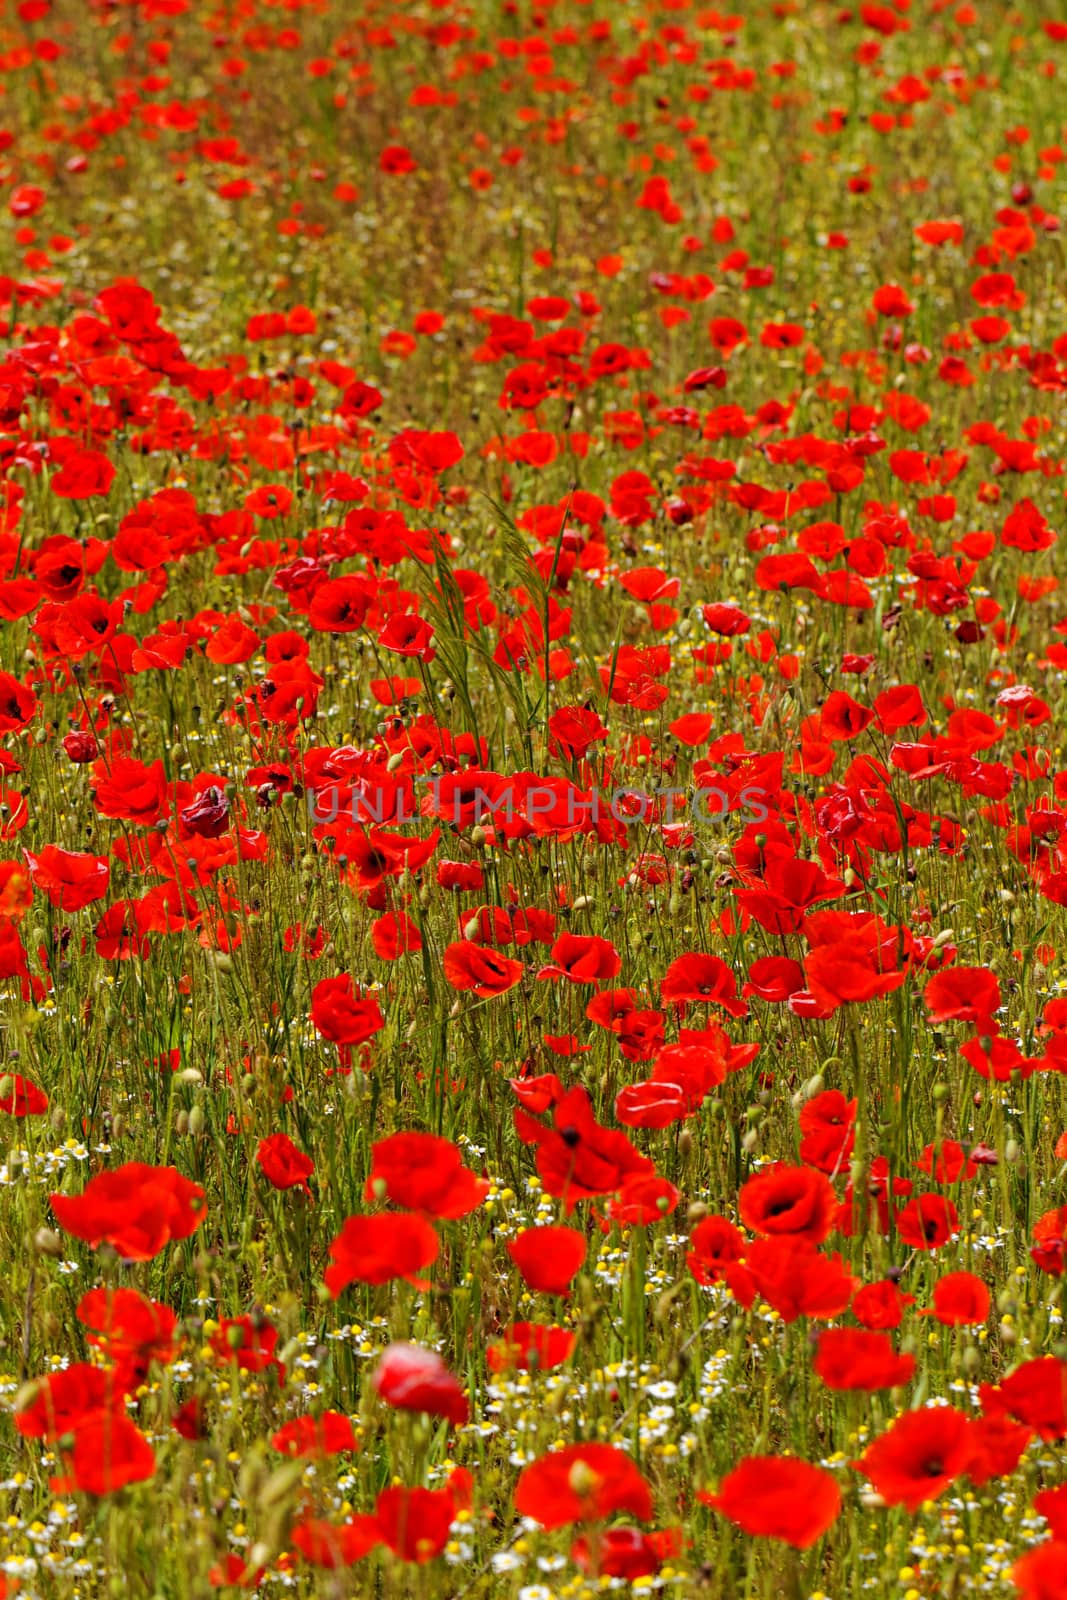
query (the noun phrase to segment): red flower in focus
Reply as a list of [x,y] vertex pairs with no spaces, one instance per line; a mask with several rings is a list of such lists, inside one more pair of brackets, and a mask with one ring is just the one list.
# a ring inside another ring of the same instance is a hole
[[349,973],[337,977],[323,979],[312,989],[311,1020],[322,1037],[343,1047],[357,1046],[364,1043],[384,1027],[384,1020],[376,999],[364,996],[355,991]]
[[448,945],[443,953],[443,969],[446,980],[454,988],[461,991],[470,991],[482,998],[498,996],[515,986],[521,979],[525,970],[522,963],[503,956],[494,950],[463,940]]
[[861,1459],[852,1464],[864,1472],[887,1505],[903,1504],[913,1514],[927,1501],[936,1499],[967,1467],[971,1451],[970,1422],[962,1413],[949,1406],[938,1405],[907,1412],[897,1419],[888,1430],[870,1444]]
[[553,1128],[546,1127],[517,1107],[513,1113],[516,1130],[523,1143],[537,1146],[537,1169],[548,1194],[564,1199],[569,1214],[580,1199],[617,1192],[628,1177],[651,1175],[654,1171],[653,1163],[638,1152],[625,1135],[604,1128],[594,1119],[588,1090],[576,1085],[558,1103],[553,1110]]
[[621,1450],[605,1444],[590,1443],[569,1446],[549,1453],[522,1470],[515,1489],[514,1504],[519,1515],[529,1517],[549,1530],[575,1522],[599,1521],[625,1511],[645,1522],[652,1519],[652,1497],[649,1485],[633,1461]]
[[422,1212],[441,1219],[458,1219],[477,1209],[491,1186],[462,1164],[462,1153],[454,1143],[437,1135],[421,1132],[401,1132],[375,1143],[372,1148],[372,1167],[364,1191],[364,1200],[387,1199],[406,1210]]
[[748,1011],[746,1003],[738,998],[735,974],[721,958],[712,955],[693,954],[680,957],[670,965],[661,982],[660,991],[662,1002],[680,1004],[701,1003],[721,1005],[732,1016],[745,1017]]
[[823,1174],[810,1168],[777,1163],[750,1178],[742,1187],[738,1199],[739,1216],[743,1224],[752,1231],[763,1235],[802,1238],[813,1244],[820,1244],[834,1228],[839,1203],[831,1185]]
[[315,1171],[314,1161],[299,1150],[286,1133],[281,1132],[262,1139],[257,1147],[256,1160],[268,1181],[275,1189],[282,1190],[299,1187],[311,1198],[311,1192],[306,1181]]
[[769,1456],[745,1457],[721,1482],[717,1493],[698,1492],[697,1499],[720,1512],[749,1535],[776,1539],[798,1549],[808,1549],[833,1525],[841,1510],[841,1493],[831,1472],[800,1460]]
[[959,1227],[958,1212],[952,1202],[940,1195],[922,1195],[912,1200],[896,1213],[895,1222],[897,1230],[903,1242],[915,1249],[928,1250],[939,1248],[955,1235]]
[[110,869],[106,857],[67,851],[55,845],[46,845],[36,857],[27,850],[23,855],[35,888],[42,890],[52,905],[66,912],[76,911],[103,897],[107,893]]

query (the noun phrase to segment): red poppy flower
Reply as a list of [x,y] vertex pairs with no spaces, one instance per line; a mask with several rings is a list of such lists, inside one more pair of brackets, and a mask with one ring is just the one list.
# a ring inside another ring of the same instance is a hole
[[907,1412],[896,1420],[885,1433],[871,1443],[860,1460],[852,1464],[865,1473],[887,1506],[902,1504],[913,1514],[927,1501],[935,1499],[966,1470],[971,1448],[970,1422],[963,1414],[949,1406],[938,1405]]
[[512,1322],[504,1330],[504,1337],[495,1344],[491,1344],[484,1355],[490,1372],[507,1372],[515,1369],[545,1371],[553,1367],[561,1367],[571,1356],[577,1343],[577,1335],[564,1328],[546,1327],[536,1322]]
[[1007,1415],[1033,1429],[1044,1441],[1057,1441],[1067,1436],[1067,1363],[1054,1356],[1034,1358],[1023,1363],[997,1385],[980,1385],[979,1392],[980,1403],[986,1415]]
[[84,1362],[77,1362],[36,1380],[29,1390],[18,1397],[21,1403],[13,1414],[17,1431],[24,1437],[56,1440],[70,1433],[89,1417],[102,1410],[121,1408],[123,1392],[113,1373]]
[[716,1493],[698,1492],[697,1499],[720,1512],[749,1535],[776,1539],[798,1549],[807,1549],[826,1533],[836,1520],[841,1510],[841,1492],[831,1472],[801,1460],[769,1456],[746,1457],[722,1480]]
[[277,1328],[260,1315],[245,1315],[235,1318],[222,1320],[210,1340],[210,1348],[216,1359],[225,1363],[235,1363],[240,1370],[259,1374],[272,1368],[277,1372],[279,1384],[285,1382],[285,1369],[275,1356],[279,1336]]
[[103,897],[107,892],[110,870],[106,857],[67,851],[55,845],[46,845],[37,856],[25,850],[23,855],[35,888],[42,890],[52,905],[66,912],[76,911]]
[[331,1243],[329,1251],[332,1264],[324,1272],[324,1280],[334,1300],[351,1283],[383,1284],[401,1278],[422,1289],[428,1285],[417,1274],[437,1259],[441,1246],[432,1225],[422,1217],[404,1214],[380,1214],[371,1216],[354,1215],[347,1218],[341,1232]]
[[664,1559],[658,1547],[656,1536],[646,1534],[633,1527],[617,1526],[601,1531],[591,1539],[581,1535],[572,1543],[570,1556],[581,1572],[598,1577],[617,1578],[633,1583],[635,1579],[654,1575],[659,1572]]
[[834,1390],[861,1390],[869,1392],[901,1386],[910,1381],[916,1370],[915,1358],[908,1354],[899,1355],[894,1352],[891,1341],[886,1334],[846,1328],[833,1328],[821,1333],[812,1368],[827,1387]]
[[131,1387],[142,1380],[149,1364],[153,1360],[165,1365],[175,1358],[178,1350],[178,1316],[170,1307],[149,1299],[134,1289],[100,1287],[83,1294],[76,1309],[76,1317],[88,1330],[88,1342],[102,1349],[109,1360],[115,1364],[123,1384],[132,1376]]
[[63,1493],[72,1489],[97,1496],[113,1493],[133,1483],[145,1481],[154,1475],[156,1463],[154,1453],[147,1439],[123,1411],[98,1411],[80,1423],[75,1430],[73,1448],[61,1451],[67,1475],[49,1480],[54,1492]]
[[903,1293],[895,1282],[886,1279],[861,1287],[852,1300],[851,1312],[863,1326],[869,1329],[891,1329],[899,1326],[903,1318],[903,1312],[907,1305],[914,1303],[914,1297]]
[[441,1219],[456,1219],[467,1215],[479,1206],[490,1187],[489,1182],[463,1166],[461,1150],[449,1140],[425,1132],[402,1132],[375,1143],[372,1148],[372,1166],[364,1191],[364,1200],[387,1199],[406,1210],[422,1212]]
[[1057,1537],[1032,1547],[1013,1564],[1008,1575],[1022,1600],[1061,1600],[1067,1592],[1067,1539]]
[[348,1417],[340,1413],[328,1410],[317,1416],[304,1416],[292,1419],[273,1434],[271,1441],[272,1448],[292,1458],[305,1459],[354,1452],[359,1449],[352,1423]]
[[748,1307],[759,1294],[788,1324],[803,1316],[814,1319],[826,1319],[838,1316],[848,1307],[855,1287],[855,1280],[840,1256],[825,1257],[805,1238],[760,1238],[748,1246],[743,1263],[726,1268],[725,1281],[741,1304]]
[[675,1210],[681,1197],[679,1190],[665,1178],[655,1172],[626,1176],[616,1196],[608,1202],[608,1215],[614,1220],[626,1225],[646,1227],[664,1219]]
[[956,1207],[948,1199],[938,1195],[921,1195],[896,1212],[895,1222],[897,1230],[904,1243],[918,1250],[933,1250],[943,1245],[958,1232],[959,1219]]
[[735,974],[720,957],[696,953],[680,957],[670,965],[661,982],[660,991],[662,1002],[679,1004],[700,1003],[719,1005],[734,1017],[747,1016],[748,1008],[744,1001],[738,998]]
[[452,1489],[448,1487],[438,1490],[396,1487],[382,1491],[377,1500],[375,1520],[381,1540],[396,1557],[409,1563],[424,1564],[441,1554],[449,1540],[451,1527],[459,1508]]
[[574,1522],[602,1521],[620,1512],[627,1512],[643,1521],[652,1520],[651,1488],[633,1461],[621,1450],[606,1444],[589,1443],[569,1446],[546,1455],[524,1468],[517,1482],[514,1497],[516,1511],[551,1530]]
[[819,1245],[829,1234],[835,1225],[838,1203],[831,1184],[822,1173],[807,1167],[796,1167],[777,1162],[750,1178],[741,1188],[738,1199],[739,1215],[743,1224],[753,1232],[770,1236],[786,1235]]
[[920,1314],[935,1316],[945,1326],[976,1326],[985,1324],[989,1314],[991,1299],[989,1290],[982,1280],[965,1270],[946,1274],[934,1286],[932,1307]]
[[727,1219],[720,1216],[709,1216],[700,1221],[690,1237],[690,1247],[686,1255],[687,1265],[698,1283],[706,1285],[723,1280],[728,1267],[742,1258],[745,1251],[744,1235]]
[[1015,1471],[1023,1453],[1033,1437],[1033,1432],[1027,1425],[1015,1422],[1005,1415],[992,1415],[972,1419],[970,1425],[970,1454],[967,1467],[967,1476],[975,1487],[980,1487],[993,1479],[1009,1475]]
[[988,968],[950,967],[936,974],[927,984],[923,993],[930,1022],[938,1023],[953,1019],[975,1022],[987,1020],[999,1007],[1001,1002],[999,986],[993,973]]
[[483,998],[498,996],[515,986],[522,978],[525,970],[522,963],[504,956],[493,949],[464,940],[449,944],[443,952],[443,969],[446,980],[454,988],[461,991],[470,991]]
[[523,1143],[537,1145],[537,1169],[548,1194],[563,1198],[569,1213],[580,1199],[617,1192],[628,1176],[645,1176],[654,1172],[653,1162],[642,1156],[624,1135],[604,1128],[594,1119],[588,1090],[576,1085],[554,1106],[552,1128],[548,1128],[517,1108],[513,1113],[516,1130]]
[[384,1018],[374,997],[364,997],[354,990],[351,976],[346,973],[334,978],[321,979],[312,990],[311,1020],[322,1037],[341,1046],[350,1047],[363,1044],[384,1027]]
[[372,1376],[373,1386],[384,1401],[396,1409],[415,1411],[445,1418],[455,1425],[467,1423],[469,1407],[461,1385],[437,1353],[412,1344],[394,1343],[386,1348]]
[[616,976],[621,969],[621,957],[613,944],[605,938],[565,933],[557,940],[550,951],[551,963],[539,971],[538,978],[555,977],[565,978],[575,983],[604,982]]
[[126,1260],[149,1260],[157,1256],[170,1240],[188,1238],[200,1225],[206,1214],[206,1192],[172,1167],[156,1167],[133,1161],[93,1177],[79,1196],[51,1194],[50,1202],[60,1228],[94,1246],[106,1241]]
[[1030,1250],[1031,1257],[1041,1270],[1053,1275],[1060,1275],[1064,1272],[1067,1259],[1067,1206],[1061,1206],[1042,1215],[1033,1225],[1034,1246]]
[[587,1251],[587,1243],[584,1235],[576,1229],[564,1226],[546,1226],[526,1229],[506,1245],[508,1254],[519,1270],[528,1288],[536,1292],[566,1295],[573,1280],[584,1263]]
[[49,1107],[49,1098],[39,1087],[19,1074],[6,1074],[0,1081],[0,1111],[17,1118],[42,1115]]
[[26,727],[32,720],[39,705],[36,696],[17,679],[7,672],[0,671],[0,734],[16,731]]
[[280,1191],[300,1186],[310,1199],[311,1195],[307,1180],[315,1171],[314,1161],[298,1149],[286,1133],[278,1133],[261,1140],[256,1150],[256,1161],[271,1185]]

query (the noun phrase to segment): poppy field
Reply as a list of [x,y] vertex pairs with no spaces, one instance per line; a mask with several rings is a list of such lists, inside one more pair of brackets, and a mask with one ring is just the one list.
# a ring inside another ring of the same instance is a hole
[[453,1600],[582,1600],[609,1592],[785,1600],[1067,1597],[1067,750],[1067,585],[1067,21],[1055,0],[762,0],[722,11],[704,0],[3,0],[0,49],[0,1596],[197,1600],[216,1592]]

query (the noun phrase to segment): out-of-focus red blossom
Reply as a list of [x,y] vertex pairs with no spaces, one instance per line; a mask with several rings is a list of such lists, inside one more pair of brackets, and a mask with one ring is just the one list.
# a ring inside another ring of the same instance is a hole
[[487,1366],[491,1372],[500,1372],[514,1369],[531,1370],[548,1370],[564,1364],[573,1352],[577,1341],[575,1333],[554,1325],[548,1326],[527,1322],[516,1322],[507,1327],[501,1340],[489,1345],[486,1354]]
[[946,1274],[935,1283],[933,1293],[933,1305],[922,1314],[931,1315],[946,1326],[976,1326],[984,1324],[988,1318],[991,1302],[990,1291],[980,1279],[965,1270]]
[[770,1456],[746,1457],[722,1479],[717,1492],[699,1491],[696,1498],[715,1509],[751,1536],[778,1540],[797,1549],[806,1549],[818,1541],[835,1522],[841,1510],[841,1491],[831,1472],[801,1460]]
[[469,1406],[461,1385],[437,1353],[412,1344],[394,1343],[386,1348],[372,1376],[374,1388],[384,1401],[393,1408],[421,1412],[445,1418],[454,1425],[463,1425],[469,1419]]
[[469,1474],[455,1468],[446,1487],[436,1490],[396,1487],[383,1490],[378,1496],[374,1514],[355,1517],[340,1525],[312,1518],[302,1520],[293,1528],[292,1541],[303,1557],[314,1565],[333,1570],[354,1564],[380,1545],[385,1545],[399,1560],[420,1565],[435,1559],[445,1549],[456,1514],[468,1506]]
[[679,1554],[682,1547],[681,1530],[647,1533],[630,1526],[613,1526],[592,1536],[580,1535],[571,1546],[571,1559],[582,1573],[592,1576],[622,1579],[630,1583],[639,1578],[657,1575],[668,1556]]
[[50,1104],[48,1096],[32,1081],[18,1074],[6,1074],[0,1081],[0,1110],[19,1119],[29,1116],[39,1116],[46,1112]]
[[354,1452],[359,1448],[351,1420],[341,1413],[328,1410],[317,1416],[304,1416],[292,1419],[273,1434],[271,1440],[272,1448],[293,1458],[312,1458]]
[[592,1443],[568,1446],[548,1454],[522,1469],[514,1493],[515,1510],[551,1530],[575,1522],[600,1521],[624,1511],[644,1522],[652,1519],[653,1502],[650,1486],[634,1462],[622,1450],[609,1445]]
[[564,1226],[544,1226],[525,1229],[506,1244],[508,1254],[520,1272],[528,1288],[535,1292],[566,1295],[587,1254],[587,1240],[577,1229]]
[[812,1365],[814,1371],[827,1387],[834,1390],[861,1390],[870,1392],[902,1386],[910,1381],[916,1371],[916,1360],[911,1354],[896,1354],[887,1333],[836,1327],[820,1334]]
[[113,1493],[134,1483],[142,1482],[154,1476],[156,1467],[155,1454],[149,1441],[124,1412],[99,1411],[84,1420],[75,1430],[72,1448],[61,1447],[61,1458],[67,1472],[49,1479],[54,1493],[64,1493],[74,1490],[99,1497]]
[[350,1216],[329,1248],[330,1263],[324,1274],[324,1282],[334,1300],[350,1283],[382,1284],[402,1278],[423,1290],[428,1284],[419,1274],[437,1259],[440,1249],[439,1239],[431,1224],[421,1216],[402,1214],[378,1214],[367,1216]]
[[110,1244],[120,1256],[132,1261],[152,1260],[171,1240],[188,1238],[202,1223],[206,1214],[206,1192],[172,1167],[156,1167],[134,1161],[93,1177],[79,1196],[52,1193],[49,1201],[61,1229],[91,1245]]

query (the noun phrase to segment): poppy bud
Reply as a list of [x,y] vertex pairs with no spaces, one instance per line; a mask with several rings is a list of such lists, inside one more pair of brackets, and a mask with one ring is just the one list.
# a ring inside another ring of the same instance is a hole
[[707,1205],[703,1202],[696,1201],[690,1204],[687,1211],[687,1223],[690,1227],[694,1227],[709,1214]]
[[[61,1258],[63,1254],[63,1244],[60,1235],[52,1229],[43,1226],[37,1229],[33,1237],[33,1248],[37,1254]],[[22,1409],[22,1399],[16,1399],[16,1409]]]
[[194,1138],[198,1138],[203,1134],[205,1123],[205,1115],[202,1103],[197,1101],[190,1111],[188,1119],[188,1133]]
[[588,1498],[594,1493],[599,1483],[599,1476],[585,1461],[577,1460],[571,1467],[568,1477],[568,1485],[574,1494],[582,1498]]
[[1021,1150],[1017,1141],[1010,1137],[1006,1142],[1004,1147],[1003,1158],[1006,1164],[1014,1164],[1019,1161],[1021,1154]]
[[932,1098],[935,1104],[942,1105],[946,1103],[950,1097],[950,1090],[948,1085],[943,1082],[937,1082],[933,1087],[931,1093]]
[[186,1110],[182,1109],[178,1111],[175,1121],[175,1128],[178,1135],[183,1136],[187,1134],[189,1130],[189,1114]]

